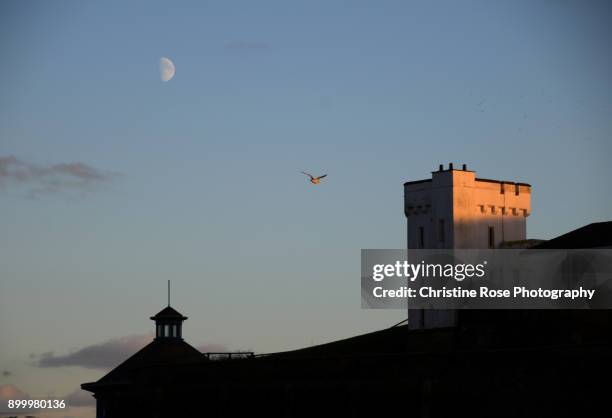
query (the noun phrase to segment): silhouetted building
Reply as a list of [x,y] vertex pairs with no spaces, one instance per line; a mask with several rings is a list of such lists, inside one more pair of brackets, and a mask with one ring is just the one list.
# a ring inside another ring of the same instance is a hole
[[96,417],[139,416],[145,404],[154,409],[160,404],[170,402],[173,398],[167,395],[172,393],[171,385],[167,387],[162,383],[167,382],[167,377],[158,377],[157,372],[165,376],[164,370],[168,370],[171,376],[173,367],[183,364],[190,364],[207,361],[202,353],[184,341],[182,337],[182,324],[187,318],[168,305],[150,319],[155,321],[156,338],[150,343],[95,383],[82,384],[83,389],[93,392],[96,399]]
[[536,249],[574,249],[597,248],[612,248],[612,222],[599,222],[590,224],[572,231],[550,240],[542,242],[531,248]]
[[[182,324],[186,317],[169,306],[151,318],[155,321],[156,337],[152,342],[96,382],[83,384],[82,388],[93,393],[97,403],[97,418],[172,417],[194,416],[211,417],[376,417],[380,416],[439,417],[457,416],[484,417],[576,417],[602,415],[608,408],[609,377],[612,373],[612,311],[545,311],[466,311],[453,327],[412,330],[404,325],[299,350],[261,355],[201,353],[183,340]],[[612,222],[591,225],[548,242],[583,248],[612,246],[612,235],[600,231],[610,231]]]

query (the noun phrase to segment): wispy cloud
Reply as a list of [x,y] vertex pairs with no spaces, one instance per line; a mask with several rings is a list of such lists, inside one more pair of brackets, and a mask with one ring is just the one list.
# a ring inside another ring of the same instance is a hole
[[92,394],[86,391],[78,389],[73,392],[65,396],[66,404],[71,407],[84,407],[95,406],[95,399]]
[[49,165],[39,165],[25,161],[14,156],[0,156],[0,190],[9,186],[26,188],[28,197],[38,197],[42,195],[55,194],[66,192],[91,192],[95,186],[112,180],[117,174],[95,168],[82,162],[72,162]]
[[[61,355],[57,355],[53,352],[46,352],[39,355],[35,354],[30,354],[30,358],[35,366],[43,368],[66,367],[75,366],[93,369],[111,369],[117,366],[153,340],[154,334],[146,334],[144,335],[132,335],[111,339],[101,343],[89,345],[67,354]],[[225,346],[218,344],[206,344],[195,347],[202,352],[224,352],[228,350]]]
[[29,398],[29,395],[19,389],[15,386],[10,384],[6,384],[4,385],[0,385],[0,400],[19,399]]
[[98,344],[90,345],[66,355],[56,355],[52,352],[44,353],[40,355],[35,363],[38,367],[47,368],[55,367],[76,366],[95,369],[110,369],[115,367],[153,340],[153,334],[146,335],[133,335],[109,340]]
[[269,45],[265,43],[254,42],[242,41],[233,41],[225,44],[225,49],[228,50],[239,51],[258,50],[262,50],[269,49]]
[[11,408],[13,409],[9,409],[7,405],[9,400],[25,400],[30,399],[30,395],[11,384],[0,385],[0,416],[5,416],[4,414],[12,413],[12,415],[28,412],[32,412],[32,410],[23,410]]

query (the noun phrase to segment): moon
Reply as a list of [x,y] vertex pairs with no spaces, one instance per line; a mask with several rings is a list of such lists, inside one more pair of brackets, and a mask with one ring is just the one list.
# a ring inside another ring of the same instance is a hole
[[169,58],[163,57],[160,60],[160,77],[163,82],[167,82],[173,78],[175,74],[175,65]]

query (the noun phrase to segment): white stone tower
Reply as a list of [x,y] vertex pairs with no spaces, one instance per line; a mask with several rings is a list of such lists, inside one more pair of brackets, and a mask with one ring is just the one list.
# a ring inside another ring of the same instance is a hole
[[[524,183],[476,178],[474,171],[467,170],[466,164],[460,169],[454,169],[452,162],[447,170],[441,164],[439,170],[432,173],[432,178],[404,183],[404,211],[407,218],[407,249],[475,249],[496,248],[514,242],[526,240],[526,219],[531,210],[531,185]],[[426,328],[456,325],[456,316],[454,311],[425,311],[409,310],[409,327],[414,328]]]

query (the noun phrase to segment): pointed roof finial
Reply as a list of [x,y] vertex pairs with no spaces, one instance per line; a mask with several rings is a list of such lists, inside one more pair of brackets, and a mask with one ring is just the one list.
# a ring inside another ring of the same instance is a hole
[[168,308],[170,305],[170,280],[168,280]]

